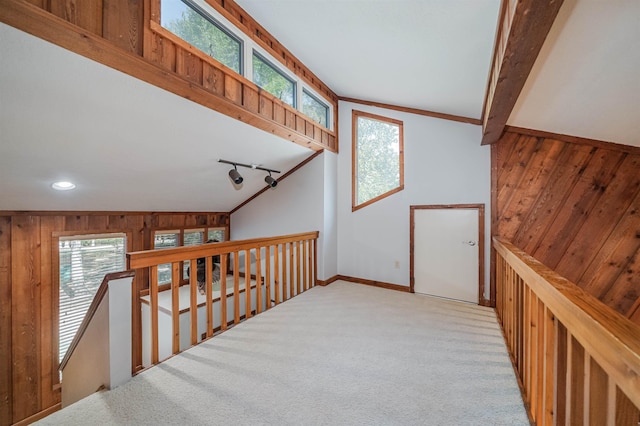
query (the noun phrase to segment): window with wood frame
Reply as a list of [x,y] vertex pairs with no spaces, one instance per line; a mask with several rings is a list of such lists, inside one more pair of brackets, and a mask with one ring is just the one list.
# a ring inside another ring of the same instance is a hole
[[125,254],[127,249],[125,233],[60,237],[58,241],[59,269],[59,281],[58,340],[59,362],[63,359],[92,302],[94,297],[106,274],[126,270]]
[[[155,231],[153,237],[154,249],[168,248],[201,244],[212,239],[220,242],[225,241],[225,228],[195,228],[197,229],[167,230],[161,230]],[[171,269],[171,264],[163,264],[158,266],[158,284],[165,284],[171,283],[172,272]],[[186,279],[189,266],[189,261],[183,262],[183,275],[182,279]]]
[[403,127],[403,122],[398,120],[354,110],[352,117],[352,212],[387,197],[404,189]]

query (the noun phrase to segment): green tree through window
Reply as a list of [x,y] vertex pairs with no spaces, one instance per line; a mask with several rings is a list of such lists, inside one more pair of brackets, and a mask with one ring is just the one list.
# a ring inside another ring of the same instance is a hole
[[238,73],[241,73],[242,43],[225,31],[211,18],[194,4],[177,0],[161,0],[161,25],[184,40]]
[[253,81],[259,86],[291,106],[295,107],[295,83],[286,77],[266,60],[254,52],[253,57]]
[[363,207],[403,189],[403,122],[354,110],[353,115],[354,126],[353,143],[353,210]]

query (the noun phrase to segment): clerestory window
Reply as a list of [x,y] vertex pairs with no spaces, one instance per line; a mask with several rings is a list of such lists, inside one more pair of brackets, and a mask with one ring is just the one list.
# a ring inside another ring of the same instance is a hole
[[328,127],[329,117],[329,107],[325,103],[321,101],[315,96],[310,93],[305,89],[303,89],[302,98],[302,112],[315,121],[324,127]]
[[281,100],[295,108],[296,106],[296,100],[295,96],[296,90],[296,83],[266,59],[254,51],[253,56],[253,80],[256,84]]
[[161,0],[161,25],[184,40],[238,73],[242,74],[242,41],[227,30],[194,2],[189,0]]
[[404,188],[403,127],[402,121],[354,110],[352,120],[353,120],[352,167],[353,176],[352,181],[352,210],[354,211],[387,197],[392,194],[400,191]]

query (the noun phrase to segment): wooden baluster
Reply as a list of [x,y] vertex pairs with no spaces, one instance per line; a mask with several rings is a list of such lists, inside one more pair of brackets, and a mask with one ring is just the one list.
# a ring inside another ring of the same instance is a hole
[[528,286],[527,288],[529,293],[529,342],[530,348],[528,352],[528,361],[529,365],[528,376],[528,380],[530,392],[530,409],[535,422],[537,419],[538,390],[538,330],[537,326],[538,322],[538,299]]
[[608,376],[592,357],[586,354],[585,359],[585,369],[589,372],[585,380],[585,413],[584,413],[586,424],[595,425],[606,425],[608,408],[607,404],[608,394],[604,389],[608,389]]
[[266,268],[265,273],[265,282],[266,304],[266,308],[267,310],[271,308],[271,261],[270,246],[265,246],[265,264]]
[[213,258],[209,256],[206,259],[206,266],[205,264],[206,272],[205,276],[206,280],[206,288],[205,292],[206,300],[206,336],[210,338],[213,334],[213,291],[212,287],[213,281]]
[[277,306],[280,302],[280,282],[279,259],[279,255],[280,245],[276,245],[274,249],[274,283],[275,303]]
[[283,302],[287,300],[287,289],[288,291],[287,282],[287,251],[288,243],[282,243],[282,254],[281,258],[282,264],[282,281],[281,285],[282,289],[282,300]]
[[570,362],[571,368],[569,369],[570,375],[570,406],[569,404],[570,413],[569,422],[572,424],[584,424],[584,407],[585,401],[584,397],[585,375],[585,353],[584,349],[575,338],[571,335],[570,352],[571,353]]
[[300,294],[302,291],[301,268],[301,246],[302,242],[294,242],[294,243],[296,247],[296,270],[297,294]]
[[542,424],[540,420],[544,418],[544,381],[545,373],[544,369],[545,353],[545,307],[541,299],[538,298],[536,310],[537,311],[536,334],[537,343],[536,366],[536,371],[533,376],[536,381],[536,409],[534,418],[537,424]]
[[251,293],[251,252],[248,248],[245,252],[245,319],[251,318],[251,300],[252,302]]
[[198,341],[198,335],[197,328],[198,330],[197,317],[197,293],[198,289],[197,274],[197,259],[190,259],[190,272],[189,276],[190,296],[190,313],[191,345],[196,345]]
[[307,291],[308,289],[308,279],[307,281],[308,275],[307,276],[308,266],[308,257],[307,259],[308,245],[309,242],[310,241],[306,240],[302,242],[303,247],[302,247],[303,269],[303,291]]
[[554,425],[554,404],[556,385],[555,387],[557,372],[555,368],[556,350],[556,335],[557,323],[552,312],[545,307],[544,318],[544,372],[543,376],[544,386],[544,412],[542,417],[544,425]]
[[295,246],[296,246],[295,242],[290,242],[289,250],[289,254],[290,258],[289,261],[289,274],[290,294],[290,298],[292,298],[296,295],[295,291],[294,268],[294,256]]
[[239,288],[239,251],[233,252],[234,257],[233,264],[234,286],[234,325],[240,322],[240,311]]
[[312,247],[312,243],[311,240],[307,240],[307,253],[308,257],[307,261],[308,267],[308,288],[312,288],[313,286],[313,280],[312,276],[313,266]]
[[316,286],[318,276],[317,275],[317,266],[318,262],[317,255],[317,238],[314,238],[313,243],[313,254],[314,258],[313,263],[313,279],[312,286]]
[[159,314],[158,297],[158,265],[150,266],[150,303],[151,325],[151,363],[156,365],[159,361],[159,351],[158,328],[158,318]]
[[256,250],[256,314],[262,313],[263,308],[262,286],[261,265],[261,250],[262,250],[259,246]]
[[173,333],[172,346],[172,350],[173,354],[180,352],[180,324],[179,287],[182,270],[181,268],[182,262],[172,262],[172,281],[171,285],[172,295],[172,329]]
[[562,425],[567,424],[567,402],[569,397],[567,376],[568,372],[568,351],[567,338],[568,332],[562,323],[556,320],[556,360],[555,389],[556,405],[555,410],[556,416],[555,420],[557,425]]
[[220,273],[220,304],[221,330],[223,331],[227,329],[228,318],[227,317],[227,280],[228,258],[228,254],[222,254],[220,260],[221,258]]

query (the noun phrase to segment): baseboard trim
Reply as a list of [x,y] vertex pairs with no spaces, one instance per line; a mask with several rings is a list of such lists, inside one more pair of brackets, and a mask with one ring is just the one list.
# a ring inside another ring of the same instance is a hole
[[326,280],[316,280],[317,285],[324,286],[326,286],[338,280],[338,275],[334,275],[334,276],[329,278]]
[[51,414],[61,409],[61,403],[58,403],[50,407],[28,417],[15,423],[14,422],[14,426],[18,426],[27,425],[31,424],[46,417]]
[[342,280],[355,283],[393,290],[397,291],[410,293],[410,287],[401,285],[371,280],[353,277],[342,275],[337,275],[337,280]]

